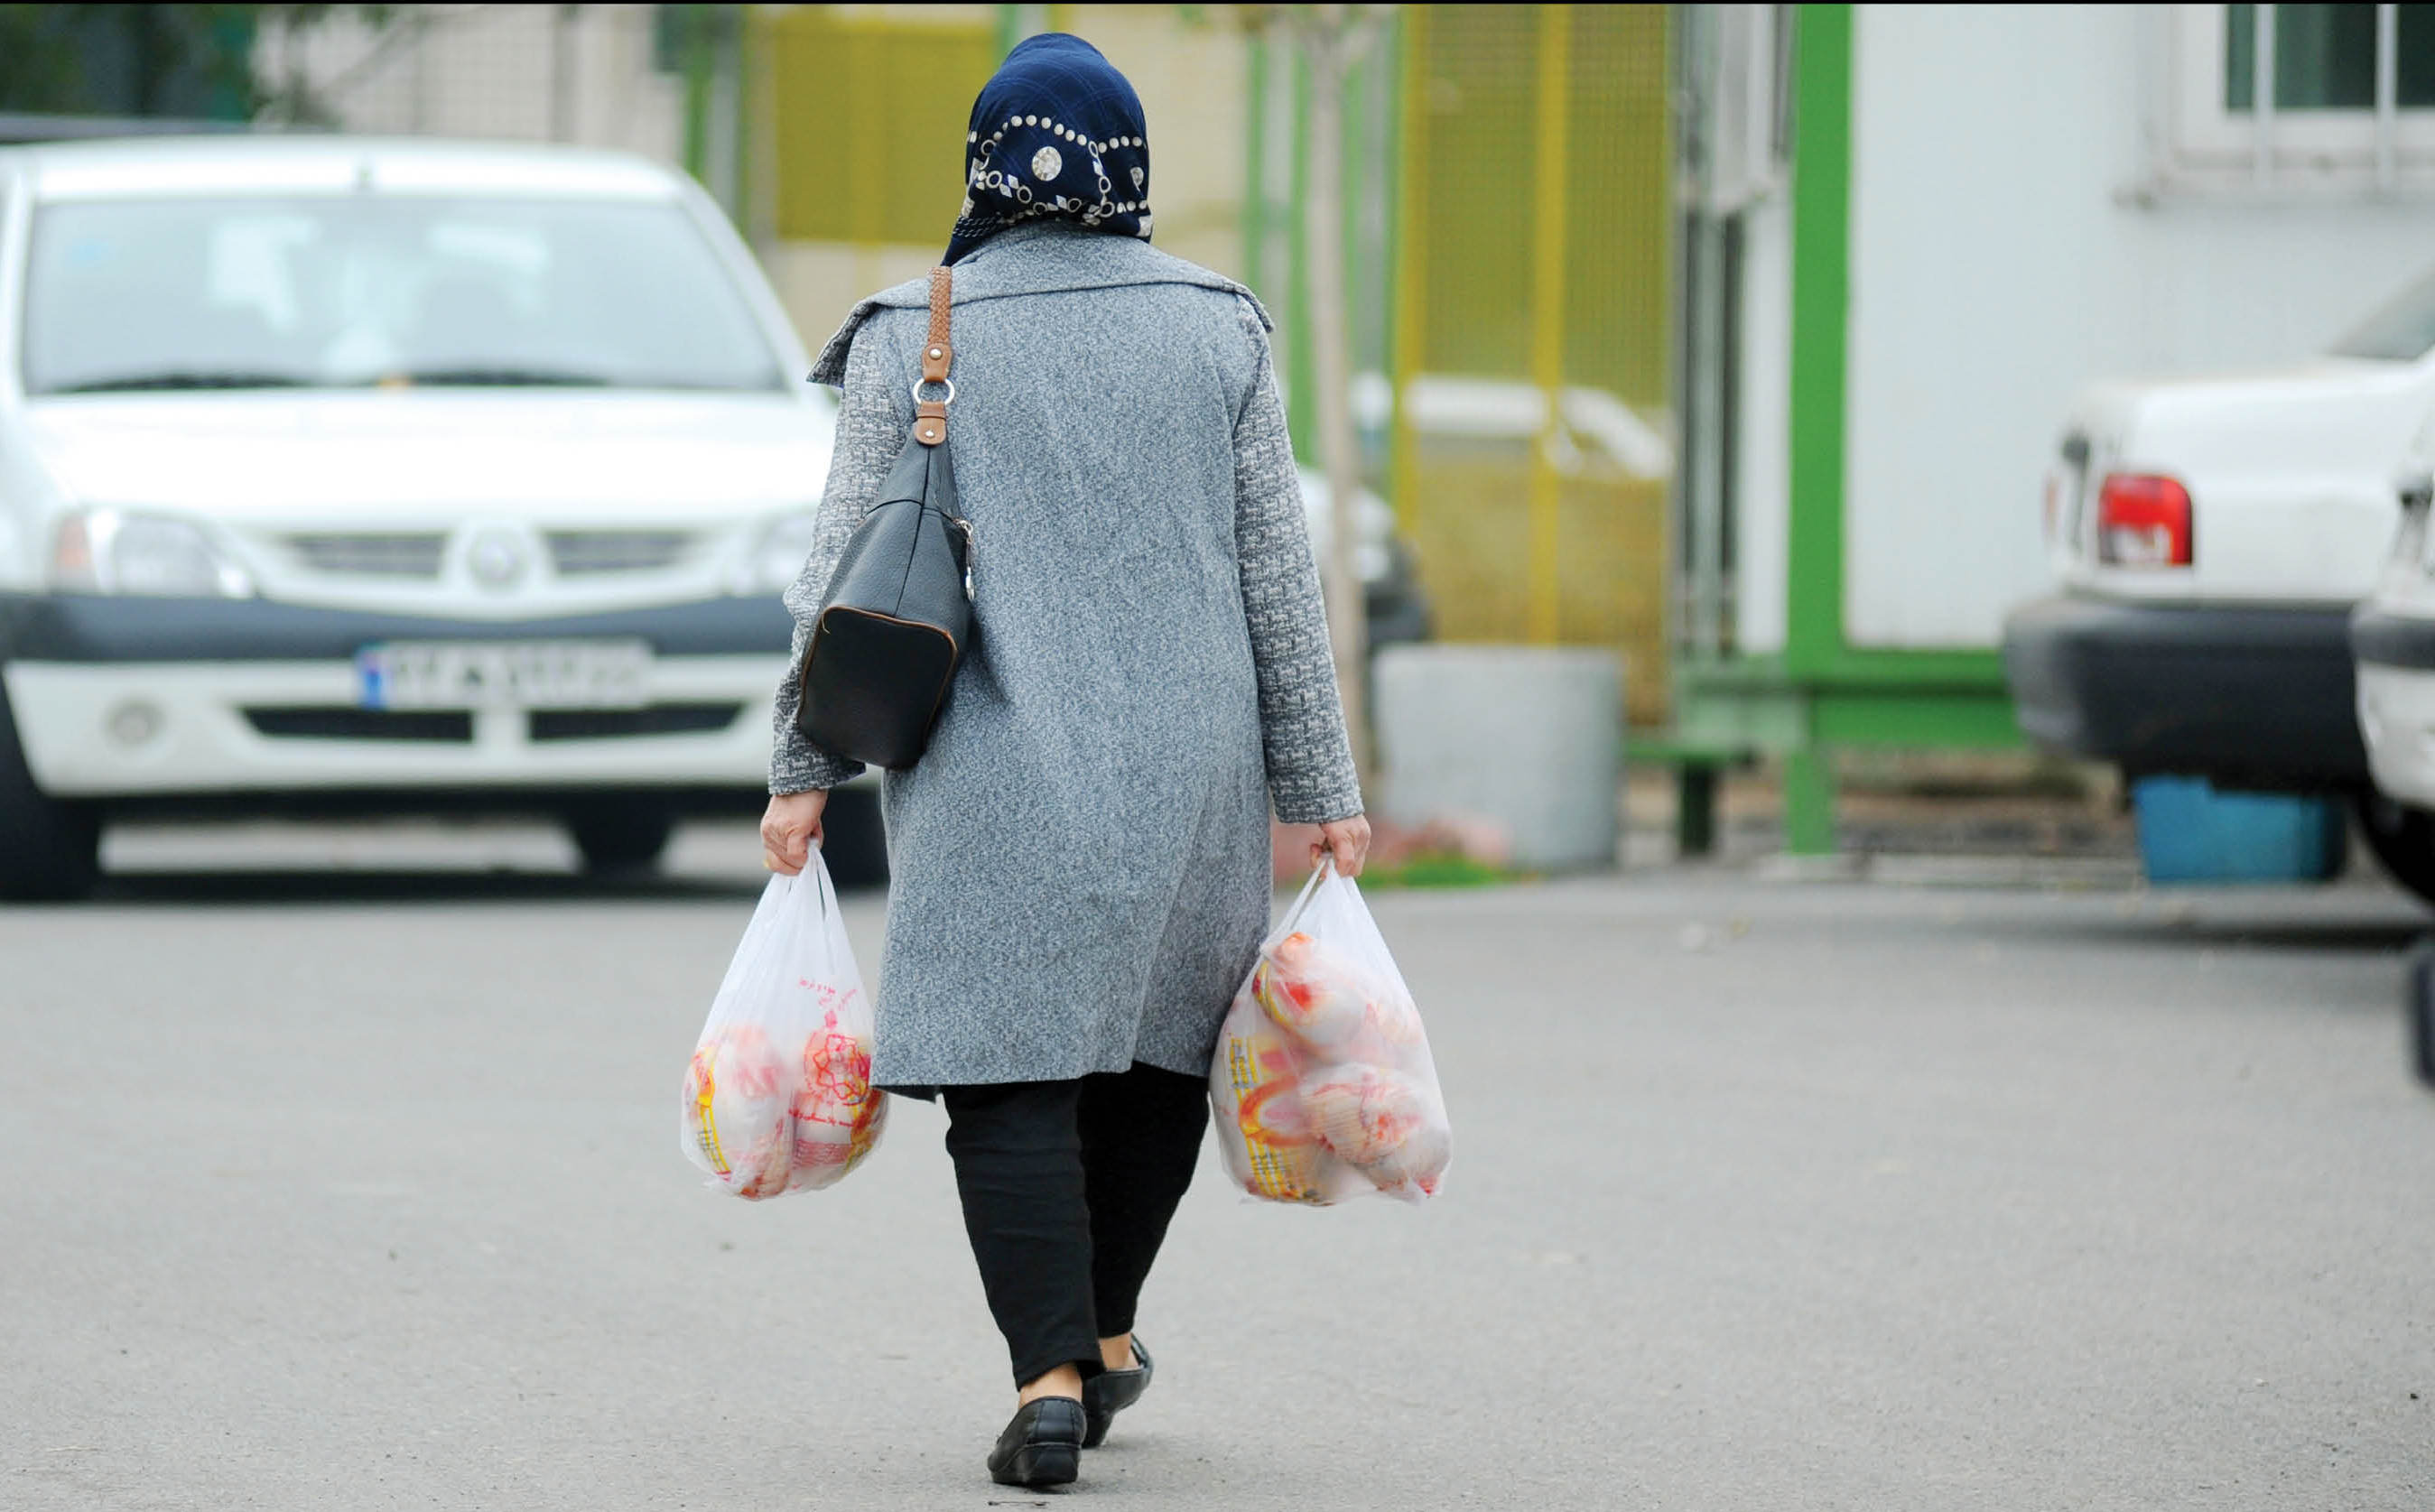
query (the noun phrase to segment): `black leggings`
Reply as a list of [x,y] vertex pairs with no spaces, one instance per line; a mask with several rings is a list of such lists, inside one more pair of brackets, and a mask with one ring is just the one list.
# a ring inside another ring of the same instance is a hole
[[1138,1063],[1123,1074],[1097,1074],[1074,1080],[945,1087],[941,1097],[951,1121],[946,1143],[954,1162],[966,1226],[991,1310],[1008,1343],[1018,1387],[1062,1364],[1074,1363],[1086,1378],[1101,1372],[1098,1338],[1131,1332],[1139,1293],[1191,1177],[1209,1113],[1205,1080]]

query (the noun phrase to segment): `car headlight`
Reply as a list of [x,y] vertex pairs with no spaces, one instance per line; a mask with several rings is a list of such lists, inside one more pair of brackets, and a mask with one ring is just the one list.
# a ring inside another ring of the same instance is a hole
[[809,510],[780,515],[767,524],[735,573],[734,591],[740,594],[784,593],[801,574],[810,555],[817,531],[817,515]]
[[202,527],[181,519],[95,508],[68,516],[60,524],[54,541],[53,578],[60,589],[88,593],[195,597],[250,597],[255,591],[250,576],[219,552]]

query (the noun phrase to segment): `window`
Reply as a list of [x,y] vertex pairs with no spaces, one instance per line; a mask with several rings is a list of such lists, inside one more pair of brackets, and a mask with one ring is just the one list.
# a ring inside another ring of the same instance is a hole
[[2167,175],[2194,187],[2266,189],[2334,188],[2385,192],[2435,189],[2435,10],[2419,5],[2184,5],[2172,7],[2172,114]]
[[41,209],[35,220],[26,286],[23,373],[29,393],[393,385],[773,389],[785,387],[774,354],[733,277],[680,207],[665,202],[357,195],[228,199],[202,198],[66,201]]
[[[2274,111],[2375,110],[2380,63],[2389,58],[2393,65],[2395,104],[2404,110],[2435,107],[2435,15],[2418,8],[2359,4],[2228,5],[2224,55],[2226,109],[2235,113],[2254,113],[2261,48],[2272,70]],[[2378,35],[2382,13],[2392,13],[2393,40],[2384,44]]]

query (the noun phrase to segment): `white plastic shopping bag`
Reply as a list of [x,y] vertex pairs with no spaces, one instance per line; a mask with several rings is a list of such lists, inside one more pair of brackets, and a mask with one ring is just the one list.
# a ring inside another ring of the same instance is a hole
[[1451,1132],[1437,1074],[1418,1010],[1355,884],[1323,860],[1287,914],[1269,936],[1225,1019],[1210,1076],[1220,1152],[1232,1178],[1256,1198],[1323,1205],[1376,1191],[1418,1202],[1435,1194],[1451,1160]]
[[832,882],[816,848],[802,875],[771,877],[717,992],[685,1074],[680,1135],[686,1154],[716,1186],[752,1200],[832,1185],[855,1167],[876,1144],[885,1125],[887,1096],[870,1084],[875,1018],[847,940]]

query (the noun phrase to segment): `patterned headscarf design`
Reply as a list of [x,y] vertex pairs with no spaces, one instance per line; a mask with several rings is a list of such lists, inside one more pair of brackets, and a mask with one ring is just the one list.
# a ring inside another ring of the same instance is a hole
[[1024,220],[1054,215],[1110,232],[1149,239],[1148,161],[1143,108],[1130,82],[1089,43],[1066,33],[1046,33],[1028,38],[1014,48],[976,97],[968,128],[965,200],[943,260],[954,265],[997,232]]

